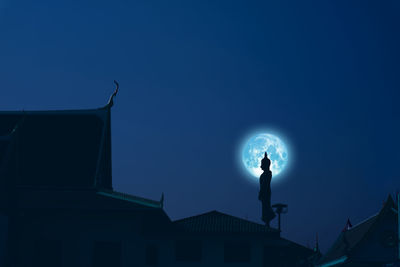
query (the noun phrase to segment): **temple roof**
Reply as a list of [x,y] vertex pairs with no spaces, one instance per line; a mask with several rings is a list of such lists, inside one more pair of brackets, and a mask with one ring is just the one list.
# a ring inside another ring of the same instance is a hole
[[94,109],[70,110],[20,111],[0,111],[0,209],[4,211],[14,207],[28,211],[36,211],[41,210],[46,212],[71,211],[142,210],[160,210],[163,214],[163,196],[160,202],[118,192],[112,190],[111,163],[111,108],[113,104],[113,99],[117,93],[119,85],[114,81],[117,87],[107,104],[103,107]]
[[383,207],[380,212],[370,217],[349,229],[350,230],[343,230],[337,239],[332,246],[328,251],[321,259],[317,266],[334,266],[346,262],[348,259],[348,255],[349,255],[358,248],[360,244],[366,240],[371,234],[377,224],[377,221],[384,216],[388,212],[392,212],[392,208],[396,206],[391,196],[389,196]]
[[174,224],[180,227],[185,231],[189,232],[206,233],[255,233],[272,234],[276,234],[276,236],[279,236],[279,232],[277,229],[269,228],[264,225],[219,212],[214,210],[210,212],[174,221]]
[[351,250],[364,238],[366,233],[370,230],[371,227],[378,218],[378,214],[375,215],[362,222],[348,230],[342,232],[331,248],[329,250],[322,258],[320,264],[333,261],[340,258],[344,256]]

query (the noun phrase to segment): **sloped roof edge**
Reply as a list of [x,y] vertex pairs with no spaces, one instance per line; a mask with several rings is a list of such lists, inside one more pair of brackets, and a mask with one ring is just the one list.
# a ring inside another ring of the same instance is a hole
[[[191,232],[226,232],[224,231],[233,232],[253,232],[274,233],[278,234],[280,232],[276,229],[272,228],[268,228],[264,225],[251,221],[237,217],[214,210],[208,212],[184,218],[173,221],[174,224],[184,227],[187,230]],[[221,220],[226,220],[226,223],[221,224]],[[228,227],[229,231],[224,228]]]
[[[396,206],[391,195],[389,195],[385,204],[380,210],[379,212],[371,216],[352,227],[351,229],[341,233],[334,243],[325,255],[321,259],[321,260],[317,266],[335,266],[333,265],[327,265],[325,264],[333,263],[339,260],[339,259],[343,259],[346,255],[342,255],[336,256],[330,259],[328,255],[333,253],[335,249],[338,249],[338,244],[343,242],[344,235],[347,233],[349,234],[354,233],[354,230],[358,230],[361,227],[366,225],[367,227],[360,238],[350,247],[348,252],[353,251],[359,247],[361,243],[365,241],[376,226],[378,219],[384,215],[388,210],[389,212],[394,204]],[[347,256],[346,259],[335,264],[343,263],[347,260]]]
[[141,205],[153,208],[162,208],[162,203],[158,201],[148,199],[131,195],[129,194],[119,192],[108,190],[102,190],[97,192],[98,195],[100,195],[112,198],[130,202]]

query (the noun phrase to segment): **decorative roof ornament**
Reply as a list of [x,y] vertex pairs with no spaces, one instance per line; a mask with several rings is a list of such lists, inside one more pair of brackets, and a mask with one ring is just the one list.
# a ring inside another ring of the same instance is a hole
[[162,193],[161,197],[159,202],[162,209],[164,206],[164,193]]
[[344,232],[350,230],[352,227],[352,225],[349,218],[348,219],[344,228],[342,231]]
[[319,252],[320,251],[319,246],[318,231],[316,234],[316,238],[315,243],[314,252]]
[[109,108],[113,106],[113,98],[117,95],[119,88],[119,83],[115,80],[114,79],[115,86],[116,84],[116,88],[115,90],[111,96],[107,104],[107,108],[108,106]]

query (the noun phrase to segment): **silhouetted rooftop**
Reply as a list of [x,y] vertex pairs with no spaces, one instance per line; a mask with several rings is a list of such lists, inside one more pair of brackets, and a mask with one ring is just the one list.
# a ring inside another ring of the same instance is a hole
[[323,257],[321,263],[328,262],[339,258],[345,255],[348,251],[353,249],[365,236],[365,235],[377,219],[379,214],[375,214],[375,215],[362,222],[357,225],[353,226],[352,228],[341,233],[338,238],[333,245],[329,250]]
[[157,201],[148,199],[119,192],[108,190],[104,190],[97,192],[97,194],[115,199],[121,200],[152,208],[161,208],[163,207],[163,203],[161,201]]
[[391,212],[391,210],[395,205],[393,199],[389,196],[384,206],[380,211],[380,212],[370,217],[349,229],[342,232],[332,246],[328,251],[321,259],[318,266],[324,266],[324,264],[336,261],[344,262],[347,258],[347,255],[353,251],[363,242],[370,236],[372,231],[376,224],[378,220],[384,216],[387,212]]
[[279,232],[277,229],[269,228],[264,225],[243,219],[219,212],[214,210],[210,212],[174,221],[174,224],[181,227],[186,231],[190,232],[207,233],[270,233],[274,233],[278,234]]
[[[37,188],[21,188],[17,191],[13,193],[18,201],[18,208],[30,212],[40,211],[48,213],[69,211],[67,212],[78,212],[97,211],[101,212],[110,211],[128,211],[126,212],[142,210],[159,210],[163,212],[161,201],[156,201],[135,196],[108,190],[60,190]],[[0,208],[4,209],[3,205],[7,203],[0,203]]]

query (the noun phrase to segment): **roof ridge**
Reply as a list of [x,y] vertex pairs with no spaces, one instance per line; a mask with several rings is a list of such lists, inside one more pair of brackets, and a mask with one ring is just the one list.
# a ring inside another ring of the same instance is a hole
[[353,251],[359,247],[361,243],[363,243],[370,235],[372,230],[375,229],[376,226],[380,218],[380,220],[386,214],[388,210],[389,210],[387,205],[391,199],[392,205],[394,202],[390,195],[389,194],[388,201],[386,201],[384,206],[381,209],[375,216],[375,219],[369,227],[361,239],[356,243],[352,249]]
[[354,228],[358,227],[363,224],[367,222],[375,217],[377,217],[379,214],[379,212],[367,218],[356,224],[348,230],[346,231],[352,231]]
[[354,251],[360,244],[361,243],[369,237],[372,228],[373,230],[375,226],[376,225],[379,214],[378,214],[373,221],[371,217],[371,225],[367,228],[365,232],[359,240],[355,243],[353,247],[351,247],[351,250]]
[[180,222],[200,217],[214,213],[222,215],[228,217],[248,223],[254,224],[260,226],[265,226],[263,224],[246,219],[242,218],[232,215],[215,210],[212,210],[210,211],[196,215],[183,218],[173,221],[174,222]]
[[211,210],[211,211],[188,217],[173,221],[176,226],[181,227],[186,231],[193,232],[203,232],[207,233],[216,232],[244,233],[254,233],[273,234],[277,234],[278,230],[273,228],[269,228],[265,225],[242,218],[238,217],[215,210]]
[[[345,234],[347,233],[351,234],[355,228],[357,228],[362,225],[366,223],[371,221],[372,219],[376,219],[380,212],[378,212],[357,224],[350,229],[345,231],[341,231],[339,235],[335,241],[331,246],[329,249],[323,256],[320,260],[319,263],[329,262],[332,260],[327,260],[327,256],[331,253],[337,249],[337,245],[343,242],[343,238],[346,238]],[[369,231],[375,222],[373,222],[369,227],[367,231],[365,232],[363,237],[359,240],[357,242],[351,249],[352,251],[365,237],[365,236]]]
[[123,192],[121,192],[114,190],[99,190],[102,191],[106,191],[121,195],[129,197],[137,198],[138,199],[147,200],[151,201],[156,202],[158,203],[159,201],[154,200],[138,196]]
[[132,195],[112,190],[109,190],[101,189],[97,191],[97,195],[98,194],[105,196],[111,197],[126,201],[130,201],[139,204],[149,206],[156,208],[161,208],[161,205],[159,201],[157,201],[145,198]]
[[346,233],[350,234],[354,234],[354,230],[367,223],[370,222],[370,225],[366,229],[360,239],[359,238],[349,250],[353,251],[359,248],[361,244],[365,242],[370,236],[371,232],[375,229],[378,222],[380,218],[386,214],[390,207],[389,205],[394,203],[393,199],[389,196],[383,207],[378,212],[371,216],[363,220],[348,230],[341,232],[338,237],[330,248],[323,256],[319,262],[319,264],[332,261],[332,259],[328,260],[327,256],[332,252],[334,252],[337,247],[336,245],[341,243],[346,236]]
[[366,222],[373,218],[378,216],[381,213],[383,213],[386,207],[389,203],[394,204],[395,204],[394,200],[393,199],[389,193],[389,195],[386,202],[385,200],[384,206],[378,211],[378,212],[374,214],[369,217],[368,217],[352,227],[352,228],[347,231],[350,231]]
[[260,223],[255,222],[247,219],[242,218],[228,214],[227,214],[220,212],[218,213],[221,213],[223,215],[236,219],[244,221],[255,224],[263,226],[266,226]]
[[203,213],[187,217],[182,218],[177,220],[172,221],[175,222],[179,222],[190,219],[206,215],[206,214],[215,213],[222,213],[216,210],[211,210],[213,211],[210,211]]
[[328,255],[336,249],[336,245],[340,243],[342,241],[342,237],[344,232],[342,230],[339,235],[330,247],[327,252],[323,254],[323,255],[319,261],[320,265],[321,264],[325,262],[329,262],[332,260],[327,260]]

